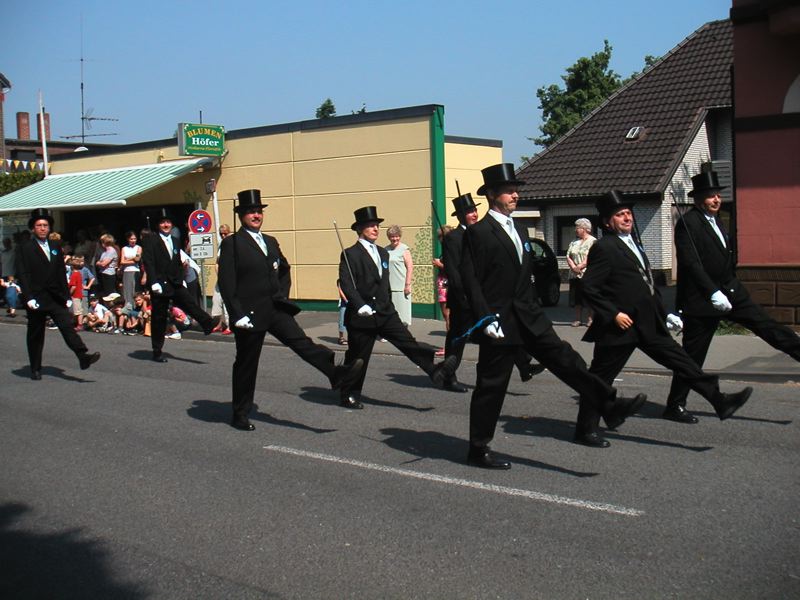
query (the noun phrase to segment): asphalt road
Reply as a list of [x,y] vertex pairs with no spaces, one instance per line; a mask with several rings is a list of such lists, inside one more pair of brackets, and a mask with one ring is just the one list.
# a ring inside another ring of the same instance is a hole
[[[262,355],[254,433],[239,432],[228,426],[232,344],[218,341],[167,341],[168,364],[149,362],[149,339],[84,333],[89,348],[103,352],[101,361],[83,373],[55,330],[48,333],[42,382],[29,380],[22,325],[0,324],[0,574],[0,598],[547,598],[800,598],[798,389],[795,385],[756,384],[754,396],[735,418],[721,424],[703,400],[692,395],[690,405],[702,418],[697,426],[680,425],[658,419],[670,381],[666,377],[626,375],[620,386],[627,394],[646,390],[652,401],[616,433],[608,450],[589,449],[570,443],[577,402],[571,390],[546,373],[525,384],[513,379],[493,448],[513,462],[511,471],[489,472],[465,466],[468,397],[428,388],[426,377],[403,357],[375,356],[369,370],[364,411],[342,410],[323,378],[283,348],[266,347]],[[459,374],[467,384],[474,382],[474,363],[466,363]]]

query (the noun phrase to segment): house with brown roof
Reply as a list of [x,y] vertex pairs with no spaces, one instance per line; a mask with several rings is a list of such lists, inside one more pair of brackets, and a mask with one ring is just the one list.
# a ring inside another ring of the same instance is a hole
[[669,282],[673,272],[673,225],[677,210],[690,206],[691,177],[704,169],[713,168],[727,187],[723,195],[729,221],[732,198],[732,85],[733,41],[731,21],[723,20],[704,24],[648,69],[623,86],[554,144],[528,161],[518,172],[518,178],[525,182],[519,189],[521,210],[540,217],[528,224],[534,226],[536,235],[545,239],[561,258],[561,267],[566,269],[564,254],[569,243],[574,237],[574,221],[585,216],[598,225],[594,202],[609,190],[616,189],[636,202],[635,213],[639,230],[653,267]]

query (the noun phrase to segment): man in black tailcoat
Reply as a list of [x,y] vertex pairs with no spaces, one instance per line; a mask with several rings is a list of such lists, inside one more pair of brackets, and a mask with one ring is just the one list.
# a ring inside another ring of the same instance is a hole
[[334,389],[350,384],[360,374],[362,363],[358,359],[348,366],[335,366],[335,353],[326,347],[313,343],[293,318],[301,309],[287,298],[291,287],[290,265],[282,253],[276,239],[261,232],[265,205],[261,201],[260,189],[238,192],[238,203],[235,209],[243,226],[233,235],[227,236],[222,242],[219,259],[218,282],[221,295],[229,313],[236,344],[236,355],[232,372],[232,427],[251,432],[254,428],[248,418],[253,405],[258,366],[265,335],[269,333],[326,376]]
[[[714,334],[721,319],[737,323],[749,329],[773,347],[800,361],[800,338],[794,331],[770,318],[760,305],[756,304],[736,277],[733,245],[718,216],[722,203],[720,192],[725,188],[720,186],[717,174],[711,170],[692,177],[693,190],[688,193],[696,205],[684,215],[675,227],[675,241],[678,268],[676,304],[681,313],[684,325],[682,346],[698,365],[703,365]],[[691,385],[676,373],[673,379],[663,418],[685,423],[697,423],[697,418],[684,408]]]
[[27,225],[33,235],[16,250],[16,274],[27,309],[27,346],[32,380],[41,380],[42,356],[45,338],[46,321],[49,314],[58,328],[66,344],[78,356],[80,368],[84,370],[100,358],[100,352],[90,353],[73,326],[72,300],[67,285],[64,256],[59,242],[47,239],[53,224],[53,217],[47,209],[34,209]]
[[349,364],[358,359],[363,360],[363,369],[357,381],[341,388],[341,406],[353,409],[363,408],[360,398],[367,369],[376,337],[382,337],[391,343],[427,374],[436,385],[441,385],[452,377],[456,361],[455,357],[448,357],[439,365],[434,364],[434,349],[419,344],[401,321],[392,303],[389,282],[389,256],[385,249],[376,245],[379,234],[379,225],[383,220],[378,217],[376,206],[367,206],[354,211],[355,221],[351,227],[360,237],[352,247],[344,249],[340,258],[339,273],[340,286],[347,300],[345,323],[348,333],[348,347],[344,361]]
[[487,322],[476,338],[480,345],[477,369],[477,383],[471,399],[468,463],[482,468],[509,469],[511,464],[494,456],[489,447],[502,406],[517,352],[522,348],[568,385],[586,397],[605,418],[609,426],[619,426],[644,403],[646,397],[643,393],[633,398],[617,397],[616,390],[598,377],[589,373],[584,361],[572,347],[557,336],[550,321],[534,298],[531,282],[531,246],[526,229],[516,224],[511,216],[518,202],[517,186],[522,182],[516,180],[512,163],[503,163],[483,169],[484,184],[476,192],[489,200],[490,210],[484,218],[466,230],[461,270],[463,284],[474,318]]
[[180,245],[171,234],[173,227],[172,219],[163,208],[159,219],[157,231],[143,239],[142,261],[151,293],[151,330],[152,360],[161,363],[168,362],[162,353],[170,302],[183,309],[186,313],[200,324],[205,335],[209,335],[214,327],[219,321],[219,317],[213,318],[201,308],[183,284],[183,274],[184,270],[180,255]]
[[[602,197],[596,205],[606,232],[592,247],[588,256],[588,266],[582,281],[584,297],[594,312],[593,322],[582,339],[595,344],[590,371],[610,384],[622,369],[630,356],[637,347],[654,360],[684,377],[694,389],[711,403],[721,420],[728,418],[746,402],[753,389],[748,387],[734,394],[720,393],[717,377],[703,372],[670,335],[669,329],[681,330],[682,324],[680,317],[666,313],[654,282],[647,256],[634,230],[633,203],[614,190]],[[582,394],[574,441],[591,447],[606,448],[610,443],[599,434],[599,412]]]

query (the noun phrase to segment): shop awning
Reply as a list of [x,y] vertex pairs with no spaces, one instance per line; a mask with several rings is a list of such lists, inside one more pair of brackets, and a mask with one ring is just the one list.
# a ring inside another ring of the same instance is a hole
[[124,206],[128,199],[169,182],[201,166],[213,164],[213,159],[204,157],[195,159],[167,162],[150,165],[53,175],[39,182],[0,197],[0,213],[27,211],[37,208],[66,209],[117,206]]

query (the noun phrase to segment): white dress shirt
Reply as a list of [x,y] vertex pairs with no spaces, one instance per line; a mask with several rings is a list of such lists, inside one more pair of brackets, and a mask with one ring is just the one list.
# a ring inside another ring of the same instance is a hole
[[521,239],[513,223],[513,219],[510,217],[491,209],[488,212],[501,226],[508,235],[516,249],[519,261],[522,262],[522,248],[523,250]]
[[378,270],[378,274],[382,276],[382,267],[379,253],[375,244],[360,237],[359,241],[367,250],[369,253]]

